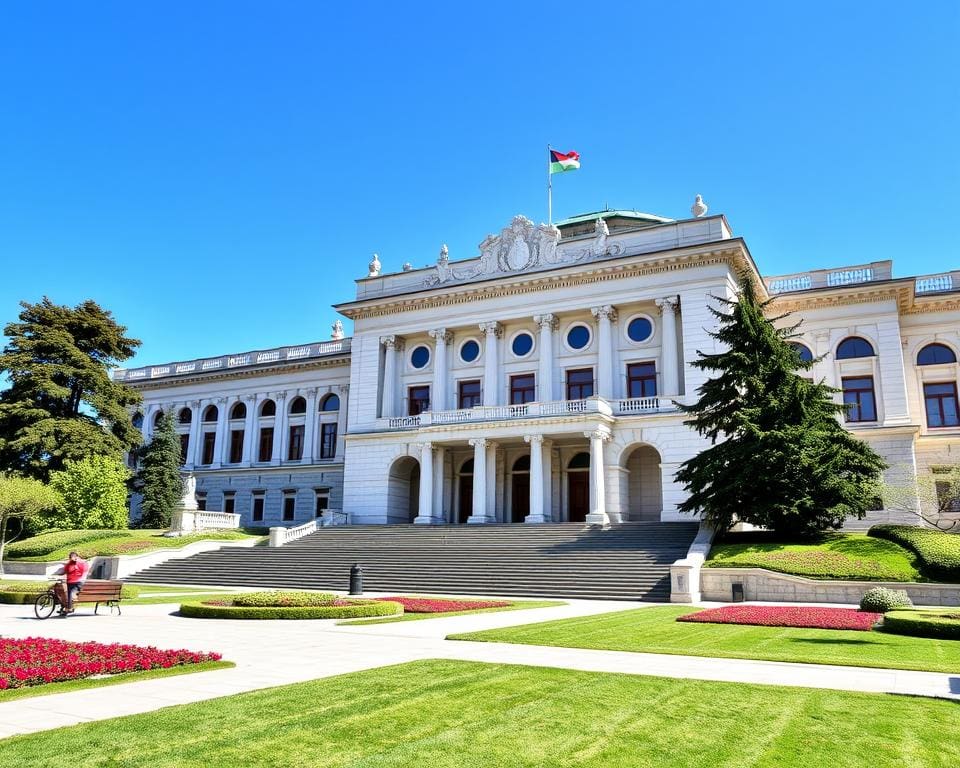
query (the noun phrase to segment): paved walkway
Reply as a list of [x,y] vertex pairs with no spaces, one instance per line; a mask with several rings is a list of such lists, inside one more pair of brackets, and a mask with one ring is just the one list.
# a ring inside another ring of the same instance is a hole
[[170,705],[188,703],[236,693],[417,660],[437,658],[530,665],[696,679],[944,697],[960,700],[960,675],[683,656],[587,650],[443,640],[449,634],[623,610],[642,605],[638,603],[572,600],[565,606],[365,626],[335,626],[332,621],[237,621],[188,619],[170,615],[171,605],[126,606],[122,617],[81,612],[67,619],[34,620],[27,606],[0,606],[0,634],[7,636],[42,636],[76,640],[152,644],[161,647],[219,652],[237,664],[235,668],[23,699],[0,703],[0,737],[155,710]]

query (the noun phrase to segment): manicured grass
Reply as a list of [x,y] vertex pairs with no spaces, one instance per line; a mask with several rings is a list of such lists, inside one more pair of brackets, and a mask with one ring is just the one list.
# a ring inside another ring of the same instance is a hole
[[903,669],[952,673],[960,673],[960,641],[911,637],[875,631],[870,632],[677,622],[676,617],[696,610],[689,607],[662,606],[471,633],[451,635],[450,639],[684,655]]
[[338,621],[337,625],[361,625],[390,623],[457,616],[496,612],[560,606],[567,604],[562,601],[519,601],[507,606],[474,610],[456,611],[433,613],[405,613],[398,616]]
[[930,578],[953,583],[960,582],[960,533],[948,533],[919,526],[891,525],[874,525],[868,532],[869,536],[895,542],[916,553],[921,563],[921,567]]
[[209,592],[176,593],[171,590],[170,594],[166,596],[150,595],[143,597],[139,597],[135,599],[125,600],[121,601],[121,611],[124,606],[133,605],[149,605],[168,604],[172,603],[178,605],[186,599],[193,600],[202,600],[228,598],[232,597],[237,593]]
[[[0,691],[0,703],[13,700],[113,685],[165,677],[177,676],[220,669],[233,668],[235,664],[229,661],[209,661],[196,664],[178,666],[165,669],[157,669],[117,674],[101,678],[90,678],[9,689]],[[0,757],[0,765],[2,765],[2,757]]]
[[173,594],[177,595],[195,593],[208,593],[214,591],[209,587],[197,587],[174,585],[169,586],[150,584],[133,584],[138,591],[139,595],[145,597],[156,593]]
[[690,766],[800,768],[827,763],[833,768],[951,767],[960,763],[960,742],[955,737],[957,704],[940,700],[695,681],[451,661],[425,661],[254,692],[5,740],[0,755],[2,766],[54,767],[68,760],[72,767],[189,768],[204,766],[308,766],[318,768],[429,766],[433,768],[541,768],[686,768]]
[[753,567],[813,578],[891,581],[923,581],[917,557],[911,552],[898,544],[862,534],[837,534],[824,535],[814,542],[794,543],[777,542],[768,534],[732,534],[712,548],[705,567]]
[[[259,537],[243,530],[211,531],[176,537],[165,537],[160,530],[139,529],[134,530],[84,531],[66,531],[45,533],[13,544],[6,549],[5,558],[12,561],[27,562],[42,562],[66,560],[70,551],[75,550],[84,558],[103,556],[139,554],[159,549],[179,548],[196,541],[207,540],[239,540]],[[83,541],[74,541],[68,534],[82,535]]]

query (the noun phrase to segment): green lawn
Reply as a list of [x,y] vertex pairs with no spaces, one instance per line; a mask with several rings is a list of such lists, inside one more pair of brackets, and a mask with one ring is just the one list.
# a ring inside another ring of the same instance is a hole
[[730,535],[728,540],[714,545],[704,567],[754,567],[813,578],[894,581],[923,581],[916,555],[896,543],[860,534],[827,534],[813,543],[781,543],[769,540],[770,535]]
[[560,606],[567,604],[562,601],[519,601],[508,606],[475,610],[454,611],[435,613],[405,613],[398,616],[384,617],[369,619],[358,619],[339,621],[337,625],[381,624],[428,619],[496,612]]
[[450,639],[654,653],[904,669],[953,673],[960,673],[960,641],[918,638],[871,631],[825,630],[676,622],[677,616],[696,610],[689,607],[661,606],[470,633],[451,635]]
[[254,692],[5,740],[0,751],[0,766],[59,767],[67,760],[72,767],[207,768],[211,765],[273,767],[299,765],[314,768],[414,768],[574,768],[688,768],[695,765],[716,768],[804,768],[827,763],[833,768],[952,768],[960,763],[960,742],[954,737],[959,709],[953,701],[695,681],[451,661],[425,661]]

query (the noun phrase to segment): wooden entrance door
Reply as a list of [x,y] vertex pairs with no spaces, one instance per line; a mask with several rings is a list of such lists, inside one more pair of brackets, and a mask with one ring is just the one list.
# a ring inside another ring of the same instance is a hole
[[523,473],[512,473],[512,480],[511,509],[511,522],[516,523],[523,523],[529,512],[529,505],[530,483],[529,474]]
[[589,511],[590,496],[589,489],[589,472],[584,471],[568,472],[568,521],[573,522],[584,522]]
[[472,513],[473,489],[473,475],[461,475],[459,482],[459,504],[457,520],[458,524],[465,524]]

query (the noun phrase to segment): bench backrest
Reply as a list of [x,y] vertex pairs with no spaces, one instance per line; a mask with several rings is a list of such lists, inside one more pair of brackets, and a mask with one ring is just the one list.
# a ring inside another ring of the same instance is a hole
[[82,601],[100,601],[120,598],[123,583],[119,581],[107,580],[87,580],[83,586],[75,599]]

